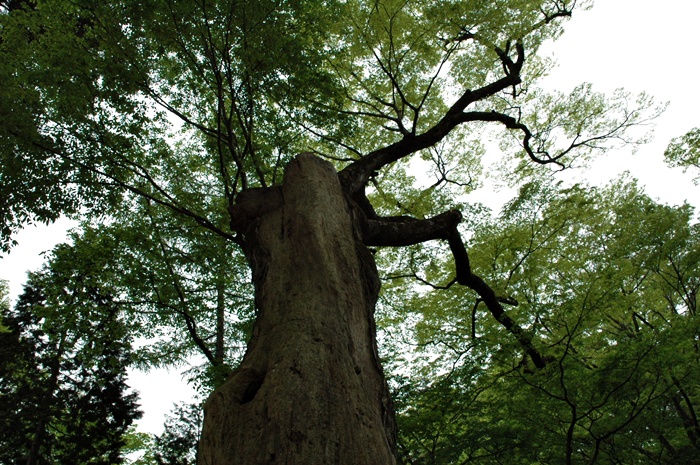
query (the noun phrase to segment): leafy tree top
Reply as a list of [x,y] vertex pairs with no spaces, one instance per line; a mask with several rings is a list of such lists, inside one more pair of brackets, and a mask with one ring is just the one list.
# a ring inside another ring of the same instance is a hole
[[[439,186],[468,186],[470,173],[459,172],[454,165],[478,165],[480,136],[486,123],[508,130],[504,150],[517,160],[566,167],[618,142],[633,142],[626,130],[654,115],[650,99],[620,93],[609,100],[583,85],[569,95],[546,95],[532,85],[546,72],[547,63],[536,56],[540,44],[561,34],[563,20],[588,3],[564,0],[454,1],[244,1],[232,0],[109,2],[16,0],[2,3],[0,47],[2,138],[2,248],[11,247],[11,234],[28,222],[50,222],[62,214],[101,214],[129,208],[133,195],[164,206],[223,237],[233,239],[227,212],[244,189],[279,184],[284,164],[300,151],[311,151],[336,162],[347,193],[363,204],[364,188],[370,180],[400,196],[407,187],[405,175],[398,173],[399,184],[375,176],[377,171],[420,153],[443,176]],[[448,195],[434,198],[438,204],[456,194],[448,190]]]

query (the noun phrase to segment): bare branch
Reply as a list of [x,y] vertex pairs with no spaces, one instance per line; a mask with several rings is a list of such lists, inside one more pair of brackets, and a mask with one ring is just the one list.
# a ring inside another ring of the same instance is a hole
[[432,288],[436,290],[446,290],[452,287],[452,285],[456,283],[456,278],[454,278],[445,285],[439,285],[432,283],[424,278],[420,276],[415,272],[409,274],[393,275],[387,276],[381,279],[390,280],[410,278],[414,279],[422,284]]

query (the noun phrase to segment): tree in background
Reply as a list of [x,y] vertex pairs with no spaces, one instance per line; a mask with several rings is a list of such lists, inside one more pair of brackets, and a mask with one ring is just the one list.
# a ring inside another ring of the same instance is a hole
[[197,237],[165,217],[156,223],[146,210],[134,209],[129,221],[118,221],[112,224],[98,226],[85,224],[69,234],[69,242],[55,247],[48,258],[52,266],[69,269],[74,273],[89,275],[96,285],[114,289],[114,301],[129,333],[139,337],[141,342],[131,352],[133,367],[141,369],[187,365],[196,360],[199,364],[191,368],[190,377],[204,396],[222,381],[241,357],[250,329],[253,311],[250,299],[251,288],[242,258],[233,254],[230,245],[211,236]]
[[[698,414],[700,399],[697,293],[700,288],[700,237],[690,206],[671,207],[655,203],[628,179],[620,179],[605,188],[578,186],[564,189],[544,180],[525,185],[499,216],[476,227],[472,243],[474,265],[488,272],[488,278],[513,304],[512,314],[546,349],[548,365],[540,371],[510,342],[501,340],[492,321],[483,315],[483,303],[476,299],[471,310],[458,313],[447,310],[451,301],[465,298],[461,289],[448,285],[451,277],[438,265],[422,276],[427,285],[405,296],[401,286],[384,300],[387,313],[404,335],[403,344],[394,345],[393,359],[410,357],[415,369],[396,378],[401,461],[411,464],[460,463],[497,464],[622,463],[695,464],[700,453]],[[389,275],[397,279],[415,272],[414,261],[407,261]]]
[[196,403],[192,404],[181,403],[175,406],[171,414],[166,418],[163,434],[156,436],[154,442],[155,460],[158,465],[196,465],[199,438],[201,433],[202,415],[201,405]]
[[[9,297],[9,286],[6,280],[0,280],[0,311],[4,312],[8,311],[10,306]],[[0,320],[0,333],[10,331]]]
[[[512,184],[529,183],[540,169],[561,169],[588,162],[592,155],[624,143],[641,143],[629,130],[659,113],[649,98],[619,92],[608,98],[581,84],[570,95],[544,93],[535,86],[550,64],[536,55],[541,43],[557,37],[577,2],[564,0],[458,1],[242,1],[236,0],[105,2],[19,0],[2,3],[0,38],[0,126],[2,245],[9,248],[16,228],[33,221],[49,222],[63,214],[81,218],[101,228],[132,221],[153,246],[134,255],[158,260],[131,263],[146,279],[133,280],[129,289],[148,284],[144,302],[154,321],[183,325],[189,341],[219,366],[239,341],[226,341],[220,323],[226,320],[224,301],[252,280],[255,320],[243,359],[207,400],[199,463],[395,463],[397,442],[393,404],[378,355],[374,313],[381,283],[375,261],[412,257],[428,271],[438,267],[461,292],[448,303],[455,314],[471,310],[476,299],[490,314],[490,347],[477,361],[492,362],[510,351],[528,359],[533,371],[553,370],[550,360],[560,360],[567,337],[553,344],[534,322],[507,308],[515,302],[488,268],[470,259],[465,241],[476,222],[462,198],[478,184],[487,128],[502,129],[503,169]],[[193,315],[216,314],[215,328],[204,339]],[[545,299],[560,297],[557,288],[543,289]],[[428,174],[429,183],[410,175],[417,169]],[[432,254],[448,258],[430,263]],[[210,297],[200,297],[206,282]],[[498,226],[486,231],[497,236]]]
[[129,363],[129,339],[111,296],[91,286],[84,276],[61,275],[60,270],[46,268],[40,273],[32,274],[14,310],[3,309],[2,322],[10,331],[1,333],[0,380],[0,413],[0,462],[7,464],[123,464],[121,449],[124,444],[123,436],[132,422],[140,417],[136,395],[128,392],[126,381],[126,367]]
[[157,435],[138,432],[133,429],[126,435],[127,443],[123,451],[130,453],[138,453],[139,457],[129,462],[130,465],[191,465],[196,463],[199,438],[201,433],[202,415],[201,403],[181,403],[175,404],[170,414],[166,415],[163,434]]
[[[700,166],[700,128],[694,128],[683,136],[677,137],[672,140],[664,154],[666,163],[672,167],[680,167],[686,170],[690,169],[697,170]],[[696,177],[696,182],[699,180]]]

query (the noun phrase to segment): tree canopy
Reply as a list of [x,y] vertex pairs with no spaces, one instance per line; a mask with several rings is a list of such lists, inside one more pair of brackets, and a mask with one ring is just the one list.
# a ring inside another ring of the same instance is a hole
[[[102,215],[130,208],[136,200],[164,207],[192,225],[231,239],[226,210],[245,188],[279,184],[282,166],[295,154],[307,150],[336,161],[346,183],[364,185],[376,170],[418,152],[428,159],[433,150],[436,170],[478,164],[484,124],[493,124],[507,129],[512,141],[505,150],[514,162],[524,159],[564,167],[581,162],[593,152],[621,141],[635,141],[625,130],[651,117],[650,100],[621,93],[607,99],[584,84],[568,95],[542,93],[534,85],[549,65],[535,55],[542,42],[561,34],[561,20],[570,15],[576,1],[447,2],[286,2],[202,1],[102,2],[26,1],[7,2],[2,17],[2,72],[3,245],[9,247],[11,234],[26,222],[51,221],[61,214]],[[469,176],[452,171],[445,179],[468,184]]]
[[[191,372],[203,394],[222,384],[242,358],[259,312],[253,234],[259,216],[277,207],[286,166],[302,151],[331,162],[378,266],[383,285],[377,310],[380,346],[395,399],[399,429],[397,456],[402,463],[691,463],[700,445],[698,419],[697,231],[691,207],[658,205],[628,178],[604,187],[560,184],[550,178],[553,172],[587,164],[602,152],[647,140],[647,133],[634,130],[663,111],[650,97],[619,91],[606,97],[584,82],[568,94],[544,91],[537,84],[553,64],[537,55],[540,45],[561,35],[566,19],[589,3],[569,0],[440,1],[170,0],[88,2],[81,0],[13,0],[0,2],[0,208],[3,251],[12,248],[14,234],[25,224],[54,221],[63,214],[82,221],[67,243],[56,248],[49,257],[50,269],[79,279],[85,290],[56,305],[58,315],[73,315],[87,327],[102,321],[95,302],[115,310],[113,337],[130,335],[143,341],[130,354],[129,363],[144,368],[204,361]],[[496,216],[465,198],[487,176],[498,176],[520,191]],[[672,165],[697,166],[696,131],[672,143],[666,155]],[[499,151],[500,173],[485,172],[484,154]]]
[[[383,303],[394,328],[388,344],[394,348],[402,452],[405,463],[696,463],[698,390],[697,251],[698,234],[690,206],[671,207],[654,203],[631,179],[619,179],[604,188],[578,186],[564,189],[551,183],[537,182],[525,185],[501,213],[478,227],[472,240],[473,259],[514,306],[510,312],[545,348],[549,361],[545,370],[537,370],[513,341],[504,340],[495,321],[484,314],[484,305],[477,300],[455,312],[453,303],[467,300],[458,288],[443,289],[449,278],[437,267],[430,273],[420,273],[425,285],[404,296],[404,286],[393,286]],[[422,257],[413,255],[388,275],[392,282],[413,276]]]

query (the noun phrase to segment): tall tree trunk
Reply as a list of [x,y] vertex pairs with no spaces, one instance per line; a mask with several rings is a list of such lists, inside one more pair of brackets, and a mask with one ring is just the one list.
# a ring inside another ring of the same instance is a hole
[[373,258],[361,242],[352,207],[341,189],[336,172],[330,164],[309,154],[301,154],[287,166],[282,187],[249,192],[240,198],[232,214],[236,227],[244,232],[256,290],[257,320],[244,360],[226,382],[212,393],[205,406],[205,416],[199,455],[199,465],[266,464],[395,464],[395,426],[392,405],[377,353],[373,313],[380,284]]

